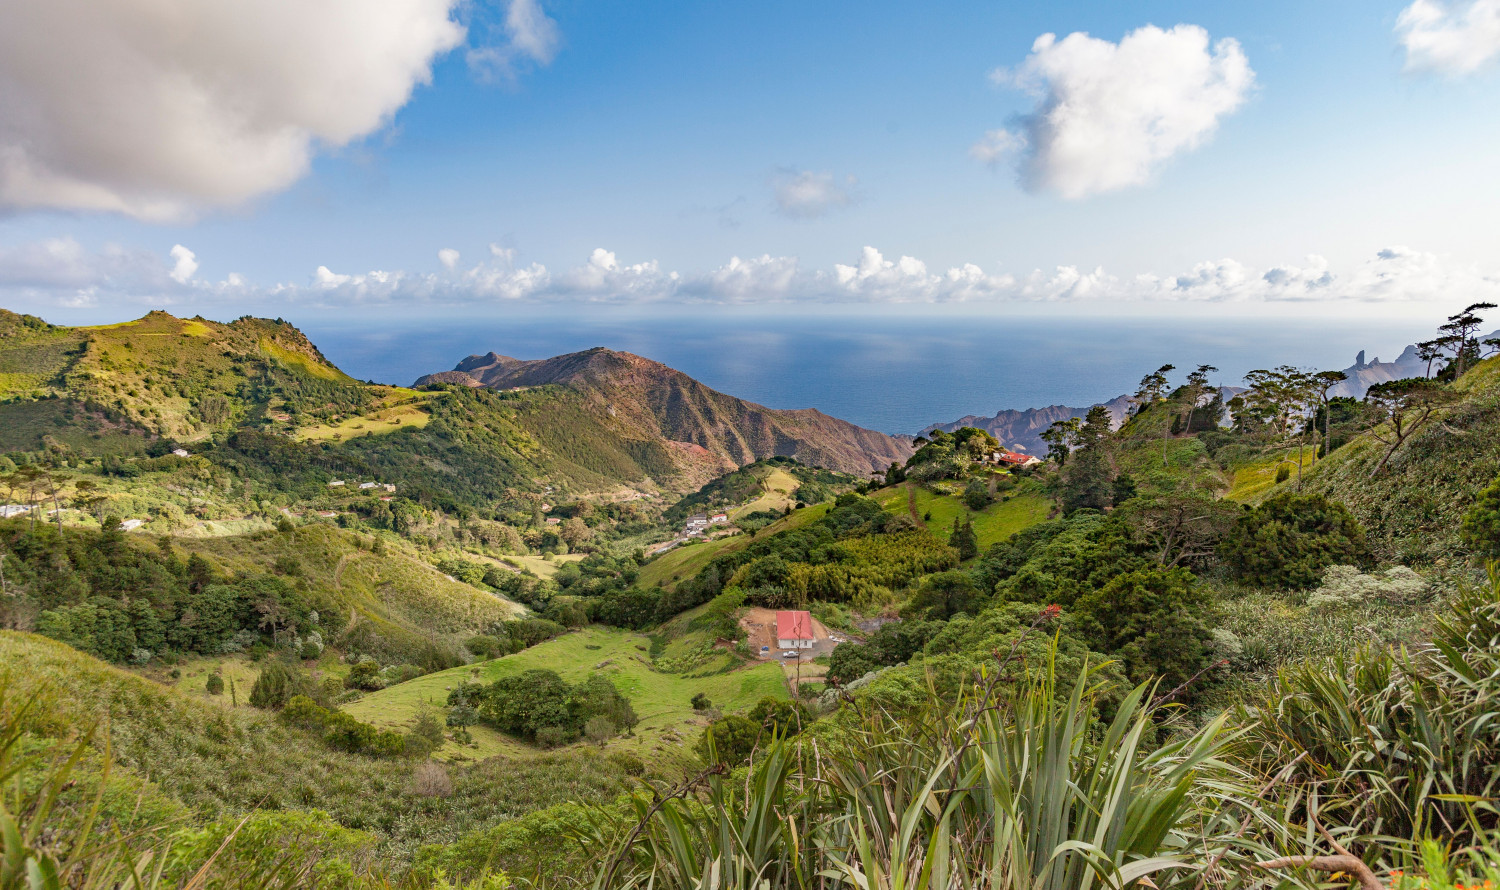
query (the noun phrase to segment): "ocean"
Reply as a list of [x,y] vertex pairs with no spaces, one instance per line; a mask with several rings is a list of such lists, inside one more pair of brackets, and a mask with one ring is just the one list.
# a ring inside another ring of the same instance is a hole
[[1285,364],[1317,370],[1349,367],[1359,351],[1392,360],[1406,344],[1429,336],[1441,318],[1362,314],[1297,316],[1277,307],[1234,315],[1197,311],[1173,315],[1106,315],[1073,309],[1067,314],[870,309],[773,313],[727,309],[660,308],[642,313],[581,308],[576,311],[460,317],[433,316],[423,320],[339,316],[292,318],[335,363],[357,378],[406,385],[425,373],[450,369],[466,355],[490,352],[531,360],[599,346],[636,353],[674,367],[718,390],[775,408],[812,408],[883,432],[910,433],[966,415],[1060,404],[1084,407],[1133,390],[1140,378],[1164,363],[1175,363],[1174,383],[1198,363],[1218,366],[1215,383],[1235,386],[1248,370]]

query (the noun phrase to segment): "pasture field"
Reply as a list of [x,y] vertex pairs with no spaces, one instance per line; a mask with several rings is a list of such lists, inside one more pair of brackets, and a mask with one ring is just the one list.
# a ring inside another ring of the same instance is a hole
[[[669,745],[693,740],[708,720],[691,709],[690,700],[701,691],[724,713],[744,711],[766,696],[784,699],[788,696],[779,665],[767,663],[697,679],[657,671],[651,663],[651,638],[638,633],[592,625],[509,656],[430,674],[368,695],[342,708],[358,719],[384,728],[409,729],[424,706],[442,711],[449,689],[465,681],[485,683],[532,669],[552,670],[571,683],[579,682],[595,671],[605,674],[629,698],[640,719],[632,737],[620,737],[607,743],[606,750],[625,750],[642,755],[666,750]],[[449,741],[438,751],[438,757],[479,759],[499,753],[514,757],[541,754],[540,750],[483,727],[475,727],[475,748],[465,748]]]

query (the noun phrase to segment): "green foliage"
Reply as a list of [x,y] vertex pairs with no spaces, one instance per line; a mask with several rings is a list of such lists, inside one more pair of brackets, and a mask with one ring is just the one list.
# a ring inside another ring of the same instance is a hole
[[[1103,587],[1079,597],[1073,608],[1080,629],[1096,650],[1119,655],[1132,682],[1146,684],[1159,677],[1164,693],[1184,683],[1209,664],[1211,652],[1211,635],[1204,617],[1207,604],[1201,589],[1194,586],[1194,577],[1183,568],[1168,569],[1147,568],[1116,576]],[[1184,690],[1189,698],[1195,690]]]
[[1344,505],[1319,494],[1284,493],[1270,499],[1243,516],[1219,545],[1219,556],[1237,578],[1248,584],[1303,589],[1316,585],[1326,567],[1337,564],[1367,566],[1372,560],[1363,529]]
[[221,696],[224,691],[224,681],[221,675],[217,673],[211,673],[206,680],[205,688],[208,694],[216,696]]
[[974,613],[980,601],[982,593],[969,573],[960,571],[947,571],[926,577],[903,609],[904,617],[934,620],[945,620],[959,613]]
[[956,551],[960,560],[965,561],[975,558],[979,555],[978,541],[971,520],[965,520],[961,525],[955,517],[954,527],[948,542]]
[[1500,478],[1499,477],[1480,493],[1464,516],[1461,528],[1461,538],[1464,544],[1481,559],[1500,560]]
[[278,659],[272,659],[267,661],[257,677],[250,694],[249,702],[252,706],[266,710],[281,710],[296,696],[314,697],[320,694],[306,677],[294,668]]
[[917,620],[884,623],[863,644],[852,642],[839,643],[835,648],[830,660],[828,675],[841,683],[848,683],[858,679],[867,672],[905,662],[922,651],[925,646],[943,627],[943,623]]
[[479,717],[485,723],[505,732],[524,737],[548,748],[576,739],[593,717],[605,717],[615,729],[628,729],[637,723],[638,719],[630,703],[604,675],[592,674],[578,685],[570,685],[551,670],[533,669],[518,675],[500,678],[484,689],[478,709]]
[[[768,744],[744,777],[709,776],[703,799],[661,799],[641,792],[632,801],[644,828],[631,850],[621,850],[593,886],[605,890],[644,883],[670,890],[704,887],[749,890],[771,879],[774,886],[812,886],[829,874],[852,886],[977,888],[1126,886],[1139,878],[1176,868],[1173,881],[1190,882],[1206,868],[1202,860],[1180,856],[1185,840],[1207,830],[1227,835],[1240,817],[1198,808],[1224,789],[1222,719],[1167,745],[1153,745],[1155,712],[1141,688],[1124,697],[1112,722],[1097,723],[1094,677],[1082,675],[1069,693],[1045,676],[1021,687],[988,712],[979,712],[986,694],[970,685],[954,702],[926,697],[918,720],[897,719],[873,708],[851,729],[847,742],[821,750],[818,757],[801,757],[791,743]],[[754,724],[725,719],[724,741],[740,752]],[[1236,864],[1246,859],[1242,847],[1225,851]],[[584,836],[602,842],[601,832]]]
[[1500,792],[1500,759],[1489,729],[1500,693],[1500,577],[1493,577],[1488,589],[1462,591],[1433,631],[1431,644],[1414,650],[1372,646],[1344,649],[1328,660],[1289,665],[1235,710],[1234,719],[1248,730],[1235,743],[1234,754],[1258,776],[1277,775],[1276,794],[1293,802],[1314,793],[1319,817],[1327,824],[1345,826],[1347,843],[1382,848],[1376,838],[1410,838],[1437,831],[1459,843],[1489,830],[1489,812],[1472,804]]
[[758,723],[740,715],[728,715],[712,722],[699,738],[695,749],[700,758],[709,763],[738,764],[748,759],[764,735],[764,728]]
[[382,689],[385,685],[384,681],[380,676],[380,668],[378,662],[372,661],[361,661],[351,666],[343,681],[345,689],[353,689],[371,691]]

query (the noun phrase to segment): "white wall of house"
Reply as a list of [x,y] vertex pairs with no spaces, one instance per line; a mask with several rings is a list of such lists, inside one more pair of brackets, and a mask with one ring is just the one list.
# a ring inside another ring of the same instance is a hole
[[789,649],[808,649],[813,648],[814,641],[810,640],[795,640],[777,639],[778,648]]

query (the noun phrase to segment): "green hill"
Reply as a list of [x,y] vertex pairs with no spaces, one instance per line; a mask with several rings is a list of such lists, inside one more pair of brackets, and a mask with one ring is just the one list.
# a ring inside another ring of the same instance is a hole
[[1370,541],[1382,558],[1402,562],[1461,561],[1465,555],[1457,537],[1460,520],[1479,492],[1500,474],[1500,359],[1492,358],[1477,365],[1452,385],[1462,398],[1436,421],[1417,432],[1394,454],[1383,473],[1371,475],[1387,447],[1367,432],[1333,453],[1306,474],[1305,488],[1342,500],[1366,528]]
[[66,800],[73,805],[95,783],[106,736],[117,790],[106,799],[105,819],[126,828],[138,824],[191,824],[250,811],[323,810],[339,825],[373,833],[366,860],[379,855],[401,871],[410,865],[412,852],[422,844],[449,843],[463,835],[561,802],[594,803],[613,799],[626,772],[617,763],[591,750],[447,768],[453,791],[445,797],[422,796],[411,791],[419,760],[379,759],[332,750],[315,737],[245,704],[241,689],[239,707],[233,707],[228,693],[216,699],[188,696],[124,670],[117,669],[56,642],[28,634],[0,630],[0,680],[6,717],[13,716],[23,701],[38,697],[20,724],[30,747],[48,750],[94,725],[102,728],[77,790]]

